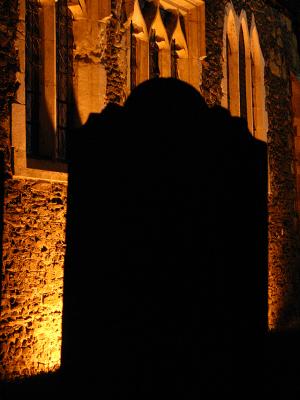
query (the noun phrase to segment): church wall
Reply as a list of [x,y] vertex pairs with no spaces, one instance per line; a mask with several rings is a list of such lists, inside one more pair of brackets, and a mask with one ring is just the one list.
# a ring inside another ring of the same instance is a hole
[[[15,38],[18,20],[18,0],[10,0],[3,3],[4,17],[0,22],[0,141],[0,150],[5,152],[5,189],[4,218],[1,306],[1,351],[0,377],[8,379],[45,372],[59,367],[59,356],[61,340],[61,326],[64,244],[67,182],[13,176],[13,165],[11,161],[11,114],[10,105],[16,97],[20,67]],[[266,64],[265,74],[269,128],[268,137],[270,173],[270,192],[269,201],[270,223],[269,243],[270,297],[270,327],[275,328],[285,328],[297,323],[299,315],[298,272],[296,268],[299,248],[298,219],[296,209],[294,137],[292,124],[290,70],[299,75],[300,65],[290,21],[277,11],[265,6],[264,1],[256,0],[248,2],[233,0],[237,14],[242,8],[246,11],[250,27],[252,11],[254,15]],[[112,0],[111,6],[106,2],[103,10],[99,10],[99,18],[89,23],[96,36],[88,36],[89,31],[85,31],[86,38],[93,37],[95,41],[87,47],[80,30],[87,26],[87,16],[82,14],[75,20],[74,79],[74,88],[80,123],[85,122],[89,111],[99,112],[108,101],[122,103],[128,94],[128,64],[127,55],[128,37],[123,25],[126,7],[130,9],[129,1],[123,9],[119,0]],[[202,62],[202,80],[200,90],[210,105],[221,104],[222,54],[225,0],[206,0],[206,57]],[[98,73],[102,77],[84,91],[87,77]],[[91,9],[87,1],[87,13]]]
[[[297,202],[296,185],[293,116],[291,105],[291,89],[290,72],[299,75],[300,67],[296,38],[293,34],[291,20],[277,10],[266,6],[264,1],[259,0],[248,2],[233,0],[233,5],[238,16],[243,8],[247,14],[249,28],[251,24],[252,12],[254,15],[265,63],[266,104],[268,117],[269,194],[269,322],[270,328],[279,329],[285,329],[299,324],[300,309],[299,292],[299,219],[296,206]],[[207,57],[203,66],[202,93],[209,104],[221,104],[222,56],[224,17],[224,12],[227,1],[206,1],[206,33]]]
[[0,379],[10,379],[20,376],[32,375],[58,368],[60,360],[63,266],[65,246],[64,239],[66,203],[66,184],[35,179],[14,178],[14,164],[12,144],[12,107],[17,104],[22,107],[18,98],[17,91],[20,86],[20,77],[23,71],[20,64],[21,54],[18,39],[25,33],[19,30],[22,25],[20,18],[20,4],[14,0],[1,3],[0,42],[1,54],[0,71],[0,149],[5,155],[5,179],[4,196],[0,204],[3,209],[4,227],[2,241],[2,255],[0,337]]
[[[24,73],[19,45],[19,38],[24,38],[24,25],[20,16],[22,12],[17,1],[11,1],[6,4],[8,27],[8,39],[4,36],[7,26],[3,24],[1,28],[0,44],[7,56],[0,65],[3,72],[0,77],[0,107],[1,123],[0,150],[5,152],[6,175],[4,201],[0,200],[4,210],[4,217],[1,294],[0,337],[0,379],[12,379],[56,370],[60,367],[61,333],[63,294],[63,270],[65,247],[65,225],[67,189],[67,182],[61,182],[50,179],[41,179],[46,172],[37,170],[35,179],[15,176],[11,146],[12,120],[18,116],[11,111],[11,105],[18,103],[20,96],[18,92],[20,76]],[[120,24],[117,17],[108,19],[110,8],[99,11],[101,20],[88,19],[81,15],[74,23],[74,33],[76,46],[74,50],[74,93],[78,100],[77,106],[78,120],[74,123],[79,124],[86,122],[89,112],[100,112],[107,101],[120,102],[124,99],[125,66],[123,57],[120,68],[119,42],[125,34],[119,32]],[[102,38],[99,46],[97,39]],[[92,76],[94,82],[88,82]],[[94,36],[88,36],[92,32]]]
[[1,303],[1,375],[5,377],[32,375],[58,368],[60,363],[62,302],[63,286],[63,268],[65,245],[66,185],[39,180],[11,179],[6,182],[4,213],[3,254],[3,269]]

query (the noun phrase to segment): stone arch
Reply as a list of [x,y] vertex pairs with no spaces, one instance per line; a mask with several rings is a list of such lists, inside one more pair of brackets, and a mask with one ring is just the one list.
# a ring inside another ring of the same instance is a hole
[[264,77],[265,63],[262,51],[260,45],[259,37],[258,32],[256,27],[254,15],[253,14],[250,32],[251,54],[252,64],[252,68],[253,94],[252,92],[253,100],[253,132],[255,137],[267,143],[268,119],[266,108],[265,78]]
[[250,35],[248,27],[247,17],[246,13],[243,9],[240,15],[239,26],[240,24],[239,33],[240,36],[242,32],[243,41],[244,43],[245,55],[244,53],[245,61],[245,72],[246,94],[247,116],[247,121],[249,130],[253,133],[253,100],[252,95],[253,91],[252,86],[253,85],[252,80],[252,73],[251,50]]
[[76,19],[85,18],[87,17],[87,12],[86,1],[84,0],[73,0],[72,2],[68,2],[68,7],[72,13],[74,18]]
[[181,26],[179,14],[177,16],[177,20],[176,25],[171,38],[171,42],[172,44],[174,40],[176,55],[177,55],[178,73],[178,78],[184,81],[188,81],[188,48],[184,33],[183,34],[182,26]]
[[155,34],[155,41],[158,48],[158,60],[160,75],[162,77],[169,77],[171,74],[170,46],[168,35],[162,19],[159,4],[157,6],[155,16],[151,24],[149,31],[149,40],[151,40],[151,35]]
[[225,10],[225,15],[223,35],[223,73],[222,90],[223,92],[222,105],[230,110],[231,114],[237,116],[240,114],[239,84],[239,33],[239,20],[231,3],[227,3]]
[[134,0],[133,11],[127,23],[128,29],[129,43],[128,47],[129,51],[129,58],[128,56],[129,64],[128,68],[130,72],[128,75],[130,81],[129,84],[130,89],[132,89],[137,85],[149,78],[149,48],[148,44],[149,40],[147,26],[143,15],[140,6],[139,0]]

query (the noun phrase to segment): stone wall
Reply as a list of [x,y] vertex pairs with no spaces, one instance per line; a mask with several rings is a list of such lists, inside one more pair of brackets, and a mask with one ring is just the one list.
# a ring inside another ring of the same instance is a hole
[[[10,102],[14,99],[17,88],[18,54],[14,44],[18,14],[18,0],[3,0],[1,4],[0,35],[0,149],[5,152],[6,168],[1,305],[1,355],[0,376],[7,379],[53,370],[59,366],[61,338],[61,323],[66,202],[67,184],[30,179],[13,179],[11,174],[10,137]],[[268,135],[271,191],[269,202],[270,224],[269,242],[270,246],[269,261],[270,281],[269,290],[270,327],[285,328],[299,322],[299,273],[297,266],[299,251],[298,217],[295,208],[296,199],[294,161],[294,142],[292,125],[290,72],[299,73],[300,65],[289,20],[277,10],[265,6],[265,2],[261,0],[246,1],[233,0],[237,14],[243,8],[247,13],[250,27],[252,11],[254,15],[266,64],[265,76],[267,92],[267,108],[269,120],[269,130]],[[127,94],[127,40],[123,23],[126,18],[126,12],[120,0],[112,0],[111,17],[106,20],[106,41],[100,61],[97,54],[92,55],[97,58],[95,65],[100,65],[106,83],[103,87],[106,102],[110,101],[122,104]],[[226,0],[206,0],[206,34],[207,58],[203,63],[202,92],[209,105],[221,104],[222,56],[224,13]],[[85,55],[78,48],[73,51],[78,62],[84,62]]]
[[112,16],[107,26],[107,43],[104,64],[106,69],[107,77],[106,101],[121,104],[124,102],[128,94],[127,83],[127,45],[128,47],[126,31],[123,25],[126,21],[127,17],[124,2],[120,0],[112,0]]
[[4,227],[1,245],[3,246],[1,279],[0,350],[0,379],[10,379],[56,369],[60,363],[62,301],[65,222],[67,188],[65,184],[34,180],[14,179],[12,175],[11,134],[11,105],[15,100],[18,87],[18,75],[19,71],[18,50],[15,45],[17,27],[19,16],[19,5],[17,0],[1,1],[0,32],[0,150],[5,154],[5,178],[4,199],[1,198],[0,205],[4,210]]
[[[295,161],[293,123],[293,118],[291,106],[291,93],[290,72],[299,73],[300,69],[299,55],[297,51],[297,42],[292,30],[292,25],[289,18],[276,9],[266,6],[264,1],[258,0],[247,2],[243,0],[232,0],[235,10],[238,16],[243,8],[246,12],[250,28],[252,13],[254,14],[260,42],[266,65],[265,76],[269,128],[268,137],[270,190],[269,203],[269,320],[270,328],[285,329],[299,324],[300,320],[299,275],[299,252],[300,244],[298,216],[296,210],[296,182],[294,165]],[[222,58],[224,15],[226,0],[219,1],[207,0],[206,5],[206,29],[207,59],[203,66],[203,77],[202,92],[209,105],[221,104]]]
[[6,177],[11,176],[11,168],[10,161],[11,157],[10,146],[10,103],[14,100],[16,91],[18,84],[16,74],[18,70],[18,55],[17,50],[15,47],[15,42],[18,18],[18,0],[2,0],[1,3],[0,28],[0,150],[4,152],[5,157]]
[[[11,115],[10,104],[14,101],[18,84],[17,77],[19,69],[18,54],[15,44],[18,19],[18,1],[5,2],[3,19],[0,26],[0,108],[1,117],[0,132],[0,149],[5,152],[6,179],[5,186],[3,247],[3,260],[2,267],[0,353],[1,357],[0,372],[0,379],[13,379],[17,377],[32,375],[57,369],[60,365],[62,308],[64,255],[65,251],[65,225],[67,185],[62,183],[30,179],[14,179],[12,175],[11,154]],[[103,78],[98,93],[104,92],[105,98],[103,104],[108,101],[122,103],[126,96],[126,81],[127,61],[125,29],[121,27],[125,17],[125,10],[120,1],[112,4],[111,14],[104,23],[91,20],[86,35],[90,28],[96,37],[103,36],[103,27],[106,27],[105,42],[99,50],[91,42],[86,46],[87,40],[76,31],[83,24],[87,25],[86,20],[80,21],[75,27],[75,38],[74,61],[80,71],[80,75],[75,76],[75,86],[84,101],[85,93],[82,92],[85,77],[84,73],[86,68],[89,76],[99,72]],[[102,98],[90,102],[90,109],[81,111],[84,118],[91,111],[101,111]],[[85,94],[89,100],[95,98],[93,91]]]
[[60,364],[62,306],[63,282],[63,267],[65,247],[66,185],[58,183],[30,180],[7,180],[5,195],[3,248],[3,269],[1,303],[1,357],[0,376],[7,378],[36,374],[58,368]]

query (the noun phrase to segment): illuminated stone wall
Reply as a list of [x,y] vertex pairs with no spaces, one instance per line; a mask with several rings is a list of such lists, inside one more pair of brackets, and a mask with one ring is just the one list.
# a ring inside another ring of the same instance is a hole
[[65,241],[66,185],[62,184],[31,180],[8,180],[6,186],[5,210],[3,244],[3,273],[1,303],[2,335],[2,357],[0,371],[5,376],[24,376],[55,369],[60,366],[61,328],[63,280],[63,265],[65,249]]
[[[67,184],[37,179],[13,178],[11,165],[10,140],[11,119],[10,104],[17,92],[19,68],[15,41],[18,18],[18,1],[4,1],[0,29],[0,149],[5,152],[6,167],[1,304],[1,354],[0,377],[7,379],[49,371],[59,367],[61,336],[61,324],[65,221]],[[245,1],[233,0],[237,14],[244,8],[250,23],[253,11],[266,64],[265,72],[269,129],[268,135],[271,188],[269,207],[270,217],[270,297],[270,326],[286,328],[299,322],[299,272],[297,268],[299,249],[298,218],[295,207],[296,201],[294,159],[294,144],[291,107],[291,90],[289,76],[290,69],[297,75],[300,69],[295,40],[289,20],[276,10],[268,8],[262,0]],[[74,52],[74,90],[78,100],[79,116],[84,120],[90,111],[100,111],[107,101],[122,103],[128,93],[127,75],[128,71],[127,48],[128,44],[123,24],[124,11],[119,0],[113,0],[110,9],[107,2],[101,2],[107,8],[98,10],[100,18],[92,21],[76,9],[76,0],[73,11],[79,13],[74,22],[75,47]],[[207,59],[201,63],[203,71],[201,91],[210,105],[221,104],[222,54],[225,0],[206,0],[206,41]],[[85,81],[98,74],[100,78],[85,90]],[[91,28],[94,36],[88,36]],[[90,0],[86,3],[91,6]]]
[[[300,302],[299,247],[300,242],[299,229],[299,220],[296,207],[296,187],[293,118],[291,106],[291,96],[290,71],[299,76],[300,66],[297,44],[290,20],[278,9],[267,7],[264,1],[259,0],[248,2],[237,0],[232,0],[233,5],[238,16],[243,8],[247,14],[249,27],[251,23],[252,12],[254,13],[262,50],[266,62],[265,77],[269,129],[268,138],[270,180],[269,213],[269,322],[270,328],[285,329],[289,327],[299,326],[300,318]],[[206,1],[206,28],[207,58],[203,68],[203,77],[202,92],[209,104],[220,104],[222,95],[221,87],[222,73],[222,39],[224,23],[224,11],[227,1]]]
[[18,70],[18,54],[15,45],[15,41],[17,28],[18,14],[18,0],[9,0],[1,3],[0,34],[0,150],[4,152],[5,160],[6,177],[11,174],[10,161],[11,156],[10,141],[10,102],[14,99],[16,90],[18,86],[16,78],[16,73]]
[[2,250],[0,334],[0,379],[10,379],[21,376],[32,375],[57,368],[60,362],[62,297],[65,223],[66,201],[66,184],[29,179],[17,179],[13,177],[13,154],[11,145],[12,105],[20,100],[17,94],[19,88],[22,69],[20,62],[20,48],[16,39],[24,34],[20,28],[20,3],[15,0],[1,2],[0,39],[0,150],[5,154],[5,189],[4,202],[1,197],[0,205],[4,212],[4,228],[1,242]]
[[[20,41],[24,36],[24,27],[20,21],[20,2],[14,0],[5,3],[7,14],[0,31],[0,46],[6,57],[0,58],[0,116],[0,148],[5,154],[5,198],[1,205],[4,209],[4,219],[1,291],[0,340],[0,380],[10,380],[19,377],[30,376],[58,369],[60,364],[63,293],[63,268],[64,264],[67,184],[48,180],[13,177],[13,170],[11,144],[11,126],[16,114],[12,113],[10,104],[19,101],[19,79],[23,72],[19,57]],[[109,19],[109,7],[102,16],[104,10],[99,10],[99,16],[108,18],[100,22],[81,14],[74,23],[76,46],[74,50],[74,64],[75,68],[74,87],[79,107],[81,122],[85,122],[89,111],[101,111],[106,100],[120,102],[120,93],[124,93],[124,88],[119,82],[126,82],[126,60],[120,58],[121,51],[119,44],[120,14]],[[88,78],[99,75],[100,82],[89,82]],[[97,41],[98,36],[106,39],[100,43],[101,50]],[[93,39],[87,35],[93,30]],[[106,69],[108,77],[108,84],[106,84]],[[115,46],[116,51],[110,51]],[[8,32],[6,37],[3,32]]]

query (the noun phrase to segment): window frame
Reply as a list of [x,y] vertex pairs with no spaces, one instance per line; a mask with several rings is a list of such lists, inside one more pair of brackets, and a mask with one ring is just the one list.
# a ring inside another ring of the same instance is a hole
[[[12,152],[12,166],[14,178],[38,178],[42,179],[66,182],[68,169],[67,163],[53,159],[34,157],[28,157],[27,153],[26,132],[26,86],[25,82],[26,64],[26,0],[19,0],[19,19],[17,28],[16,47],[18,49],[20,70],[17,74],[19,85],[16,95],[15,101],[11,106],[11,130]],[[43,57],[51,58],[52,62],[45,63],[43,75],[46,79],[42,82],[44,93],[45,108],[49,112],[47,124],[44,124],[46,129],[51,126],[52,135],[55,135],[56,121],[56,39],[55,0],[40,0],[41,7],[42,19],[41,29],[42,31],[42,47],[44,47],[44,53]],[[52,154],[55,152],[51,149]],[[52,20],[52,24],[48,22]]]

